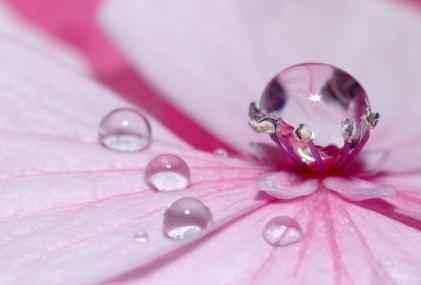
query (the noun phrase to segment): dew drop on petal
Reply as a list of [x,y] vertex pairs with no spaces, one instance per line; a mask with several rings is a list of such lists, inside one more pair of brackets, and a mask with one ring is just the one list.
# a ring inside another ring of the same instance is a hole
[[108,148],[112,150],[124,152],[130,152],[139,151],[145,148],[150,144],[151,138],[151,128],[149,123],[145,116],[139,111],[135,109],[125,108],[121,108],[113,111],[104,117],[100,124],[99,131],[99,141]]
[[169,154],[162,154],[152,159],[148,164],[145,170],[145,178],[146,182],[154,188],[160,191],[165,191],[182,190],[187,188],[190,184],[190,170],[188,166],[185,161],[181,158],[175,155]]
[[201,201],[194,198],[186,197],[175,201],[166,209],[163,222],[164,232],[169,238],[176,239],[183,239],[208,227],[213,222],[212,214],[209,208]]
[[213,153],[215,157],[222,159],[224,159],[228,157],[228,152],[226,150],[222,148],[217,148],[219,149],[216,149]]
[[[361,85],[350,75],[344,71],[330,65],[315,63],[307,63],[293,66],[282,71],[271,80],[263,92],[259,104],[259,113],[254,112],[251,118],[252,124],[270,122],[276,126],[275,134],[278,138],[280,145],[290,153],[299,164],[301,160],[308,165],[314,165],[315,161],[329,167],[337,160],[341,162],[349,157],[354,150],[358,153],[364,144],[371,128],[375,126],[379,118],[379,114],[371,112],[368,96]],[[339,160],[342,153],[344,158]],[[319,165],[319,170],[323,169]],[[360,147],[356,147],[361,143]]]
[[263,237],[269,244],[277,246],[285,246],[297,242],[301,240],[303,236],[303,232],[300,226],[294,219],[284,216],[279,216],[270,220],[265,226],[263,230]]
[[380,263],[377,267],[374,268],[373,285],[382,285],[386,284],[401,285],[421,285],[421,274],[414,265],[406,261],[394,259],[390,259]]
[[143,244],[147,242],[148,240],[148,233],[144,230],[138,230],[134,235],[134,241],[137,243]]

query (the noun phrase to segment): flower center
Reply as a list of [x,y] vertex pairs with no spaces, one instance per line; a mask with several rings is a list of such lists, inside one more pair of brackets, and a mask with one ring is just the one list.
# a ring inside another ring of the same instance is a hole
[[329,170],[340,169],[352,160],[359,152],[369,137],[370,129],[376,127],[380,114],[371,112],[369,101],[366,93],[360,84],[349,74],[335,67],[329,65],[316,63],[308,63],[292,66],[279,73],[269,82],[262,95],[260,101],[251,103],[249,113],[251,119],[249,124],[255,131],[269,134],[276,143],[287,151],[292,159],[300,166],[311,169],[316,173],[321,174]]

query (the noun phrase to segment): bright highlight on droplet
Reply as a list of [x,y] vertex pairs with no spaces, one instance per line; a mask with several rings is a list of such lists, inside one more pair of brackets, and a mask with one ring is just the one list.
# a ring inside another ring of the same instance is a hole
[[151,128],[149,123],[145,116],[138,110],[127,108],[121,108],[113,111],[104,117],[99,126],[99,140],[103,145],[112,150],[124,152],[130,152],[139,151],[147,147],[151,140]]
[[294,219],[287,217],[283,216],[279,216],[274,218],[267,223],[264,228],[262,233],[265,240],[270,244],[276,246],[285,246],[294,243],[299,242],[303,237],[303,232],[300,226]]
[[303,168],[308,168],[319,174],[332,170],[333,172],[339,170],[352,160],[359,153],[369,137],[370,129],[375,127],[379,121],[380,115],[371,111],[369,100],[365,91],[355,78],[341,69],[326,64],[314,63],[307,63],[289,67],[278,74],[269,82],[262,95],[259,103],[252,102],[249,109],[250,120],[249,124],[254,131],[269,134],[274,142],[288,153],[291,159]]
[[137,231],[134,235],[134,241],[137,243],[143,244],[147,242],[148,240],[148,233],[144,230],[141,230]]
[[176,239],[183,239],[204,229],[211,225],[213,219],[210,209],[201,201],[195,198],[185,197],[187,198],[182,198],[172,203],[166,210],[164,214],[163,226],[164,232],[169,238]]
[[185,161],[181,158],[175,155],[169,154],[164,154],[156,157],[151,160],[148,164],[145,170],[145,181],[151,186],[155,189],[161,191],[165,191],[182,190],[187,188],[190,184],[190,170],[188,166]]

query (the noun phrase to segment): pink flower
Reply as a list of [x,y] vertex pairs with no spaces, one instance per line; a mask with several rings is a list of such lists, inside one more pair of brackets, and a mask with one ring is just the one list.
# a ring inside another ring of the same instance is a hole
[[[361,154],[360,159],[367,170],[378,169],[362,180],[350,176],[368,174],[350,169],[343,176],[325,177],[322,182],[294,172],[273,172],[273,167],[250,160],[219,157],[193,149],[156,122],[152,121],[154,140],[148,149],[136,153],[111,152],[97,143],[97,130],[100,119],[110,110],[130,104],[106,89],[27,48],[7,40],[0,40],[0,87],[2,102],[0,106],[0,199],[2,206],[0,210],[0,282],[6,284],[79,284],[83,283],[194,284],[421,284],[421,258],[419,245],[421,224],[419,166],[421,153],[417,146],[420,139],[416,125],[418,118],[420,65],[411,51],[418,51],[421,44],[419,15],[393,3],[363,2],[337,3],[333,1],[294,3],[267,1],[257,6],[232,2],[197,3],[189,0],[178,4],[168,1],[143,2],[121,0],[109,1],[102,12],[102,21],[130,59],[162,93],[215,134],[246,155],[249,142],[262,140],[248,129],[246,108],[270,77],[282,67],[305,61],[324,61],[340,66],[355,75],[367,89],[374,108],[382,114],[382,120],[366,148],[373,155],[386,151],[390,154],[379,170],[376,157]],[[203,201],[212,212],[213,224],[183,241],[168,239],[163,232],[163,215],[169,204],[182,197],[193,197]],[[155,192],[144,181],[143,173],[148,161],[163,152],[181,156],[189,165],[192,177],[190,188],[181,191]],[[280,247],[269,244],[262,236],[267,222],[278,216],[291,217],[302,229],[295,231],[295,243]],[[289,200],[276,199],[255,189],[265,176],[270,176],[284,193],[308,194]],[[137,231],[147,231],[147,243],[134,242]],[[327,188],[335,190],[349,199],[343,198]],[[390,35],[402,36],[400,42]],[[326,6],[333,10],[325,15]],[[402,28],[389,19],[402,23]]]

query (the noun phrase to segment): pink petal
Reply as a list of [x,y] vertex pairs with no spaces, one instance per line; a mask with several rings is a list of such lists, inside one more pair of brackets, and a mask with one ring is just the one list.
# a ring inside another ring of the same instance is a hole
[[[144,266],[112,280],[115,284],[189,284],[198,280],[203,284],[317,284],[341,284],[345,285],[358,284],[420,284],[421,258],[419,254],[419,231],[405,225],[396,222],[373,211],[355,205],[328,192],[316,192],[315,194],[287,202],[277,201],[258,209],[231,222],[230,226],[215,232],[194,247],[190,247],[187,255],[175,254],[162,261],[159,267]],[[286,216],[295,219],[301,226],[304,232],[302,241],[283,247],[275,247],[267,243],[261,236],[265,223],[276,216]],[[399,283],[399,277],[410,283]]]
[[387,159],[390,152],[382,150],[370,150],[366,151],[363,151],[347,166],[343,169],[343,172],[352,174],[357,172],[359,177],[366,176],[373,176],[379,172],[381,168],[384,164]]
[[[381,113],[382,119],[372,137],[374,148],[383,147],[418,134],[418,130],[409,122],[418,122],[421,97],[417,95],[421,89],[421,65],[418,54],[421,49],[421,18],[418,11],[394,1],[342,1],[292,2],[266,1],[262,3],[235,1],[200,2],[185,0],[177,3],[164,0],[148,2],[132,0],[110,0],[105,2],[100,16],[103,26],[137,68],[157,88],[175,104],[223,140],[247,153],[249,141],[264,140],[266,136],[258,136],[249,130],[247,123],[247,105],[250,101],[258,99],[267,82],[280,70],[290,65],[308,61],[326,62],[340,67],[354,75],[364,86],[369,95],[373,110]],[[399,120],[396,114],[402,114],[406,120]]]
[[323,184],[329,189],[338,192],[342,196],[346,198],[354,201],[358,201],[375,198],[391,196],[395,195],[396,191],[395,187],[391,185],[385,184],[375,184],[365,180],[360,179],[353,177],[338,177],[335,176],[331,177],[327,177],[323,180]]
[[[3,37],[5,36],[19,40],[25,43],[30,44],[67,65],[73,69],[87,74],[91,72],[91,69],[86,59],[81,52],[77,50],[68,44],[53,38],[46,33],[35,28],[24,21],[14,13],[10,7],[8,7],[4,0],[0,4],[0,31]],[[44,11],[44,19],[45,17],[45,9]]]
[[73,45],[79,52],[84,54],[85,58],[89,61],[95,73],[101,77],[108,76],[126,65],[124,57],[106,35],[101,31],[95,21],[94,15],[101,0],[91,0],[87,1],[81,0],[75,0],[70,2],[65,0],[35,0],[30,2],[23,0],[6,0],[5,2],[9,4],[11,8],[18,12],[20,17],[30,22],[39,29],[64,42]]
[[[0,109],[0,164],[2,171],[0,175],[0,253],[0,283],[11,284],[78,284],[95,283],[141,266],[169,253],[178,250],[238,217],[267,203],[266,199],[257,199],[253,183],[257,176],[265,172],[267,168],[235,159],[220,159],[211,154],[191,150],[165,129],[154,123],[155,139],[149,148],[137,153],[118,153],[104,148],[97,141],[98,122],[107,111],[128,104],[106,90],[36,53],[9,41],[0,40],[0,87],[2,98]],[[193,238],[179,242],[166,238],[162,231],[163,213],[168,204],[182,197],[195,197],[201,199],[213,212],[214,226]],[[158,194],[145,184],[143,174],[146,164],[155,156],[167,152],[181,156],[190,167],[192,175],[190,189]],[[133,236],[140,228],[149,232],[149,241],[144,246],[133,242]],[[161,143],[160,139],[173,140],[178,146]]]
[[420,171],[416,171],[412,173],[410,173],[393,175],[381,176],[373,180],[377,183],[393,183],[397,190],[397,194],[393,197],[384,199],[389,206],[382,205],[382,207],[386,208],[395,213],[421,220],[421,187],[419,179],[420,175]]
[[284,169],[286,170],[294,168],[296,165],[290,158],[289,154],[283,149],[273,144],[259,143],[250,143],[250,147],[252,148],[254,153],[259,161],[265,164],[273,166],[279,169]]
[[381,167],[381,171],[390,174],[421,173],[421,148],[419,147],[421,143],[421,139],[418,135],[408,140],[404,141],[394,145],[391,149],[393,149],[388,156],[385,162]]
[[315,179],[308,178],[307,176],[298,174],[294,172],[282,171],[277,171],[264,174],[258,177],[255,183],[255,186],[258,190],[263,191],[274,197],[281,199],[292,199],[297,197],[302,196],[308,195],[316,191],[319,185],[319,181]]
[[[102,118],[110,111],[117,108],[131,106],[128,102],[120,98],[111,92],[99,86],[92,81],[81,76],[65,68],[61,65],[10,40],[0,39],[0,57],[2,61],[2,67],[0,71],[0,82],[2,86],[2,103],[0,107],[0,125],[3,134],[29,134],[33,136],[47,137],[53,135],[58,139],[69,140],[82,140],[89,143],[97,142],[97,127]],[[183,146],[187,145],[152,118],[148,117],[152,125],[154,139],[167,141]]]

